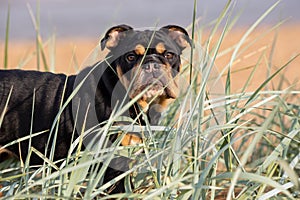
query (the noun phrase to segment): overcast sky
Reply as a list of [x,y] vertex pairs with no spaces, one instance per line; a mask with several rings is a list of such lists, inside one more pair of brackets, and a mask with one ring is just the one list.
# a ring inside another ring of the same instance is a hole
[[[194,0],[111,0],[107,1],[99,0],[40,0],[40,8],[41,30],[43,36],[47,37],[54,33],[58,38],[69,37],[99,37],[109,26],[125,23],[137,28],[148,27],[153,27],[157,22],[159,27],[168,24],[176,24],[185,27],[192,23]],[[38,0],[0,0],[0,40],[4,40],[8,6],[8,2],[10,2],[10,39],[32,39],[35,35],[34,27],[29,12],[31,8],[35,14]],[[277,1],[275,0],[239,0],[234,9],[236,15],[239,11],[243,11],[237,25],[240,26],[249,26],[272,5]],[[272,25],[282,19],[289,18],[288,24],[295,24],[300,22],[300,0],[286,0],[281,2],[271,14],[266,19],[262,25]],[[199,0],[197,4],[197,18],[200,18],[200,23],[205,24],[218,17],[227,0]]]

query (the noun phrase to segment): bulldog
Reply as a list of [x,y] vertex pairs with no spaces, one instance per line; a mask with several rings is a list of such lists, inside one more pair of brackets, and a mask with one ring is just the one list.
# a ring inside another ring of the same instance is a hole
[[[54,160],[64,159],[67,155],[74,131],[80,134],[83,131],[106,121],[111,115],[115,106],[127,98],[136,102],[128,110],[129,116],[133,118],[138,117],[140,112],[149,113],[152,105],[160,105],[160,109],[155,109],[156,115],[168,106],[169,99],[176,99],[179,92],[179,85],[174,81],[180,70],[181,61],[180,56],[183,50],[192,44],[186,30],[180,26],[172,25],[165,26],[157,30],[135,30],[127,25],[119,25],[111,28],[107,31],[100,43],[102,49],[109,50],[105,59],[97,62],[92,66],[87,67],[75,75],[56,74],[48,72],[17,70],[0,70],[0,110],[1,114],[0,127],[0,145],[3,146],[20,138],[41,132],[38,136],[24,140],[17,144],[8,146],[4,151],[9,151],[21,158],[26,159],[29,144],[39,151],[46,154],[45,150],[47,143],[53,142],[53,131],[57,130]],[[141,138],[137,135],[129,133],[122,140],[121,145],[129,145],[141,142]],[[29,161],[34,164],[42,163],[42,158],[32,154]],[[113,171],[107,170],[106,182],[116,175]],[[157,123],[157,115],[148,116],[151,124]],[[125,188],[121,186],[111,192],[121,192]],[[137,120],[142,124],[144,119]]]

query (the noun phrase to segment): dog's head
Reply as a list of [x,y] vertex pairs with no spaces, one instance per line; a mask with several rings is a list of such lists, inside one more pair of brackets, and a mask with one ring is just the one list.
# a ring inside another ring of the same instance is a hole
[[164,101],[168,99],[175,99],[178,95],[179,87],[174,79],[179,72],[181,63],[180,56],[183,50],[187,47],[191,45],[191,41],[185,29],[181,27],[173,25],[164,26],[158,30],[143,30],[145,31],[135,30],[127,25],[119,25],[109,29],[101,41],[101,48],[104,49],[106,47],[110,52],[107,56],[112,56],[114,60],[112,66],[122,84],[128,91],[129,97],[132,99],[143,92],[143,94],[137,102],[141,106],[143,110],[147,110],[150,104],[153,102],[160,104],[164,104]]

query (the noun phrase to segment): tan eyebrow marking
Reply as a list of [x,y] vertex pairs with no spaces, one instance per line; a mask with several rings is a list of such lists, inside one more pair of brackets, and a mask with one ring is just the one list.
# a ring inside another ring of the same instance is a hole
[[135,48],[135,53],[138,55],[144,55],[145,51],[146,51],[144,46],[140,44],[138,44]]
[[156,45],[156,49],[157,53],[161,54],[165,52],[166,49],[163,43],[161,42]]

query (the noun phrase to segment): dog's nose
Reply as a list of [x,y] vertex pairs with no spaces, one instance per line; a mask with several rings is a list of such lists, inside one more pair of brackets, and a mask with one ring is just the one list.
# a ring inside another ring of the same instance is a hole
[[142,69],[148,73],[151,73],[159,70],[160,69],[160,65],[157,63],[147,63],[143,65],[142,68]]

